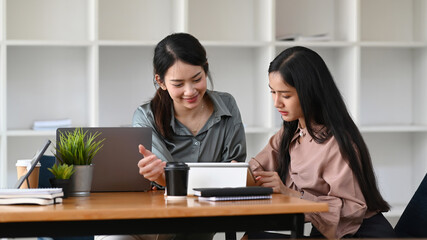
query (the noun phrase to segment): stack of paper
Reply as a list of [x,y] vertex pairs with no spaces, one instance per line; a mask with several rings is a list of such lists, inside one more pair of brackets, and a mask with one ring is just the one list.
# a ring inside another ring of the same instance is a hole
[[61,119],[57,120],[51,120],[39,121],[35,121],[33,125],[33,130],[56,130],[57,128],[70,127],[71,127],[72,122],[71,119]]
[[63,197],[63,193],[62,188],[32,188],[28,189],[0,189],[0,205],[28,204],[45,205],[55,204],[62,203]]
[[319,34],[308,35],[296,34],[286,34],[281,36],[277,36],[276,39],[280,41],[306,41],[304,42],[311,41],[315,42],[318,41],[330,41],[332,40],[330,35],[327,33],[321,33]]
[[271,194],[273,193],[273,189],[268,187],[251,186],[249,187],[236,187],[214,188],[194,188],[194,195],[199,197],[199,201],[219,201],[240,200],[268,199],[272,198]]

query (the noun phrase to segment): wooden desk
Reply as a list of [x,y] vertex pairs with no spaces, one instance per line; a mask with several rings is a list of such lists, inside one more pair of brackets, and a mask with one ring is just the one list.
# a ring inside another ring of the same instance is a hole
[[0,206],[0,237],[75,236],[125,234],[196,232],[219,232],[277,230],[291,230],[293,238],[303,236],[304,218],[303,213],[327,211],[328,207],[326,203],[315,203],[296,198],[292,198],[279,194],[273,194],[273,198],[269,200],[232,201],[222,202],[200,202],[194,197],[189,197],[185,200],[165,201],[163,191],[150,191],[152,192],[98,193],[93,193],[88,197],[73,197],[65,199],[63,204],[44,206],[27,206],[23,205],[7,206]]

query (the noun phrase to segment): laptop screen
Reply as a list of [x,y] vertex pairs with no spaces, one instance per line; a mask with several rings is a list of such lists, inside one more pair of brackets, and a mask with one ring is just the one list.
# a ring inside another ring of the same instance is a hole
[[[146,191],[150,190],[151,186],[151,182],[139,174],[139,169],[137,164],[143,156],[139,153],[138,144],[144,145],[147,149],[151,150],[152,144],[152,132],[151,128],[137,127],[87,127],[82,128],[83,132],[87,132],[87,135],[91,134],[100,133],[98,139],[104,139],[103,146],[95,156],[91,163],[94,165],[91,192]],[[75,128],[57,128],[57,142],[59,139],[60,133],[74,131]]]

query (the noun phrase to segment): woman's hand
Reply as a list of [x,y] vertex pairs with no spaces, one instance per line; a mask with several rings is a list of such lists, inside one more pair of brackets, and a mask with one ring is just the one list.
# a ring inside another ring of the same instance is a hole
[[141,143],[138,147],[139,147],[139,151],[144,157],[138,162],[139,172],[142,175],[147,179],[151,181],[154,181],[161,185],[165,186],[164,167],[166,166],[166,162],[164,162],[155,155],[150,151],[146,149]]
[[281,193],[285,195],[297,197],[301,197],[301,194],[297,191],[291,189],[284,185],[277,172],[273,171],[257,171],[252,173],[254,174],[256,181],[257,185],[265,187],[269,187],[273,188],[273,192],[276,193]]

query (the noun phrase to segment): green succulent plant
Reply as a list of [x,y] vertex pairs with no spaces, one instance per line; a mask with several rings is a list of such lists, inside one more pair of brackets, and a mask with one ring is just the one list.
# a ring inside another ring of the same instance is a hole
[[75,171],[75,170],[73,165],[68,165],[64,163],[62,164],[57,164],[55,163],[52,168],[48,168],[49,171],[53,174],[56,179],[69,179]]
[[90,165],[96,153],[104,146],[100,144],[102,144],[105,139],[96,140],[102,134],[98,132],[88,134],[88,131],[84,131],[82,128],[77,128],[73,131],[59,132],[59,140],[56,144],[56,153],[54,153],[57,159],[60,163],[64,163],[70,165]]

